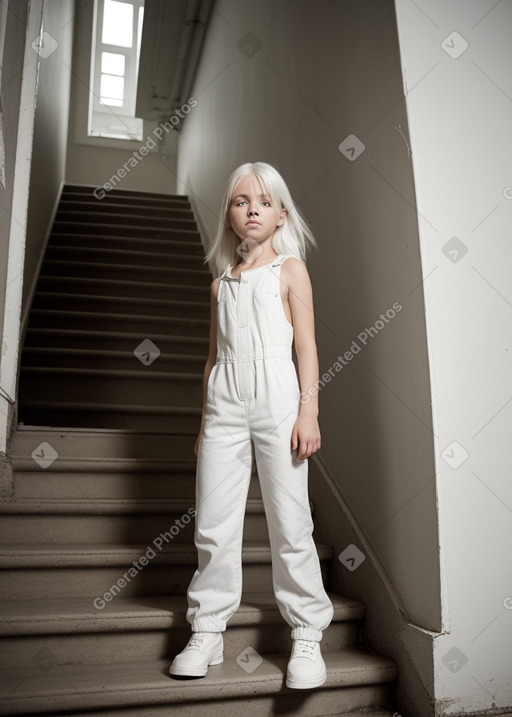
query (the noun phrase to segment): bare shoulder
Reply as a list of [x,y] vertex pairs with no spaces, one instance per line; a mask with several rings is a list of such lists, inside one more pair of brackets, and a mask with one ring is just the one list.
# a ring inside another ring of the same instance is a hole
[[288,257],[283,263],[281,269],[282,277],[288,285],[295,285],[298,283],[306,284],[310,283],[309,273],[305,264],[303,261],[295,257]]
[[220,277],[218,277],[214,279],[213,280],[210,288],[211,296],[216,299],[217,297],[218,289],[220,282]]

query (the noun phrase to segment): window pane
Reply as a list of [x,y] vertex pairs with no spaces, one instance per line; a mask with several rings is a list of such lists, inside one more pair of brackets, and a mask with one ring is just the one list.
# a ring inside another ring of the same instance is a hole
[[101,74],[101,83],[100,94],[101,100],[114,99],[118,100],[122,103],[124,96],[124,78]]
[[124,55],[105,52],[102,52],[101,71],[107,74],[124,76],[125,72],[125,59]]
[[126,3],[118,2],[115,0],[105,0],[104,5],[102,42],[108,44],[117,45],[125,47],[132,47],[133,31],[133,5]]

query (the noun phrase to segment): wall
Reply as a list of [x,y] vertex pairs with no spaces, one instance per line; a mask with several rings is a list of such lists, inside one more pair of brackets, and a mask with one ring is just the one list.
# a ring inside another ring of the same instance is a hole
[[[367,558],[354,573],[341,566],[345,591],[350,592],[358,574],[371,571],[375,560],[392,593],[398,616],[417,636],[404,636],[408,648],[394,634],[396,659],[405,660],[409,648],[429,687],[432,676],[430,632],[442,630],[435,474],[423,293],[412,168],[393,3],[380,1],[261,2],[255,15],[252,2],[219,1],[213,14],[193,93],[200,104],[186,120],[180,137],[178,159],[178,191],[190,193],[202,223],[213,236],[224,183],[233,168],[244,161],[268,161],[280,170],[317,236],[320,251],[312,253],[307,262],[314,289],[317,340],[321,375],[341,357],[345,364],[319,392],[322,447],[317,456],[324,479],[332,484],[338,497],[338,520],[342,521],[341,502],[355,520],[366,543],[357,544]],[[318,517],[333,509],[327,501],[315,509]],[[372,594],[363,596],[371,611]]]
[[5,189],[0,190],[0,226],[1,236],[0,291],[1,297],[0,330],[2,339],[0,357],[0,494],[10,495],[12,491],[12,471],[6,455],[8,438],[14,419],[14,411],[20,326],[30,172],[39,56],[37,39],[39,35],[42,18],[42,0],[34,0],[29,4],[22,0],[11,0],[7,10],[5,42],[2,60],[2,86],[3,138],[5,142]]
[[[180,137],[178,173],[182,191],[194,191],[196,205],[213,234],[223,186],[231,169],[244,161],[268,160],[280,169],[318,237],[320,252],[311,255],[308,263],[315,291],[316,327],[322,373],[397,300],[404,307],[365,347],[361,339],[359,353],[320,394],[322,457],[373,542],[413,620],[432,628],[439,626],[439,598],[435,504],[429,398],[421,278],[414,213],[411,164],[407,149],[405,115],[400,101],[401,79],[392,3],[301,2],[290,5],[262,2],[256,20],[249,2],[234,3],[223,0],[214,13],[194,91],[200,105],[188,118]],[[352,132],[368,146],[353,163],[337,147]],[[236,45],[249,31],[256,39],[246,38],[241,45],[255,49],[257,40],[263,45],[249,58]]]
[[41,53],[36,106],[27,229],[27,247],[24,274],[23,303],[23,314],[26,319],[35,282],[39,272],[39,265],[53,221],[55,209],[65,177],[66,152],[70,95],[71,61],[73,37],[74,2],[53,1],[44,3],[43,18],[43,29],[49,54]]
[[[145,126],[143,140],[137,141],[103,140],[99,138],[87,138],[87,114],[90,80],[90,66],[94,3],[87,0],[77,0],[77,10],[73,59],[72,100],[69,118],[69,133],[66,178],[68,183],[96,186],[103,185],[122,167],[145,142],[156,123]],[[176,156],[167,156],[164,161],[157,150],[148,153],[117,185],[117,189],[132,189],[141,191],[173,194],[176,190]]]
[[512,259],[510,232],[512,216],[512,147],[509,135],[512,124],[512,88],[511,3],[490,3],[481,1],[421,2],[421,8],[407,0],[396,0],[401,55],[404,72],[416,188],[431,373],[439,505],[443,593],[446,633],[434,639],[434,669],[437,715],[469,714],[480,710],[499,715],[512,706],[512,594],[509,547],[512,543],[512,503],[510,427],[512,417],[510,268]]

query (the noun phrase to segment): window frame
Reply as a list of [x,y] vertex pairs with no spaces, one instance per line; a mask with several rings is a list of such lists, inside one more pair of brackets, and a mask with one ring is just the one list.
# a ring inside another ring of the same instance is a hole
[[[141,142],[144,135],[144,120],[135,116],[139,46],[137,41],[139,29],[140,8],[144,8],[144,0],[115,0],[133,7],[134,13],[132,28],[132,47],[113,45],[102,42],[104,8],[105,0],[94,0],[92,44],[90,57],[91,67],[91,90],[89,94],[87,130],[87,136],[92,139],[107,139],[122,142]],[[122,106],[100,103],[101,79],[101,61],[103,52],[108,52],[119,55],[123,55],[125,59],[124,78],[124,98]],[[107,129],[107,124],[113,119],[126,128],[126,137],[122,133],[116,134],[113,129],[110,134]],[[93,117],[97,119],[98,132],[92,130]],[[101,121],[104,117],[106,126],[101,128]]]

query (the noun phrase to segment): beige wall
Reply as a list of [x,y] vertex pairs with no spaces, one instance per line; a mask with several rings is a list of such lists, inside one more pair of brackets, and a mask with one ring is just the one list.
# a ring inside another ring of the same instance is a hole
[[[511,310],[512,142],[512,87],[511,2],[489,4],[482,0],[421,3],[421,10],[408,0],[396,0],[402,63],[404,67],[418,208],[435,425],[435,450],[440,522],[444,633],[434,639],[434,676],[437,715],[508,713],[512,707],[512,591],[510,559],[512,540],[512,496],[510,438],[512,414]],[[445,254],[460,245],[460,255]]]
[[[94,186],[103,185],[132,157],[132,153],[143,145],[156,123],[145,126],[143,138],[140,142],[90,139],[88,144],[84,143],[87,124],[88,89],[90,84],[90,65],[93,18],[93,3],[88,0],[77,0],[77,10],[73,59],[72,98],[69,119],[69,127],[66,181],[71,184],[81,184]],[[151,151],[143,160],[122,179],[116,188],[173,194],[176,190],[176,156],[167,156],[164,161],[158,151]]]
[[[1,97],[3,122],[5,161],[5,188],[0,188],[0,317],[4,317],[6,283],[9,245],[9,236],[12,214],[14,174],[20,104],[20,98],[25,39],[27,8],[27,0],[13,0],[9,5],[3,58],[0,58],[2,65],[2,78]],[[0,337],[3,337],[3,321],[0,321]]]
[[65,177],[66,152],[70,95],[70,74],[73,34],[74,0],[63,2],[44,2],[43,19],[43,31],[51,37],[46,42],[51,49],[51,42],[57,43],[56,49],[46,58],[43,54],[40,60],[30,184],[29,208],[27,228],[27,244],[24,275],[23,300],[23,311],[26,316],[28,305],[38,273],[39,265],[53,221],[55,209]]
[[[320,420],[323,442],[319,456],[324,469],[343,495],[388,575],[409,620],[433,631],[441,628],[438,544],[430,397],[425,331],[423,293],[412,171],[393,3],[373,0],[358,3],[333,1],[290,3],[259,2],[257,14],[252,3],[222,0],[216,5],[193,93],[199,104],[186,121],[179,140],[178,191],[193,192],[195,206],[211,235],[215,230],[219,203],[227,176],[235,166],[246,161],[267,161],[279,168],[316,234],[320,250],[307,259],[315,296],[316,328],[321,374],[353,345],[353,358],[320,392]],[[355,161],[349,161],[337,147],[349,134],[355,134],[367,147]],[[403,308],[372,338],[360,338],[397,301]]]

